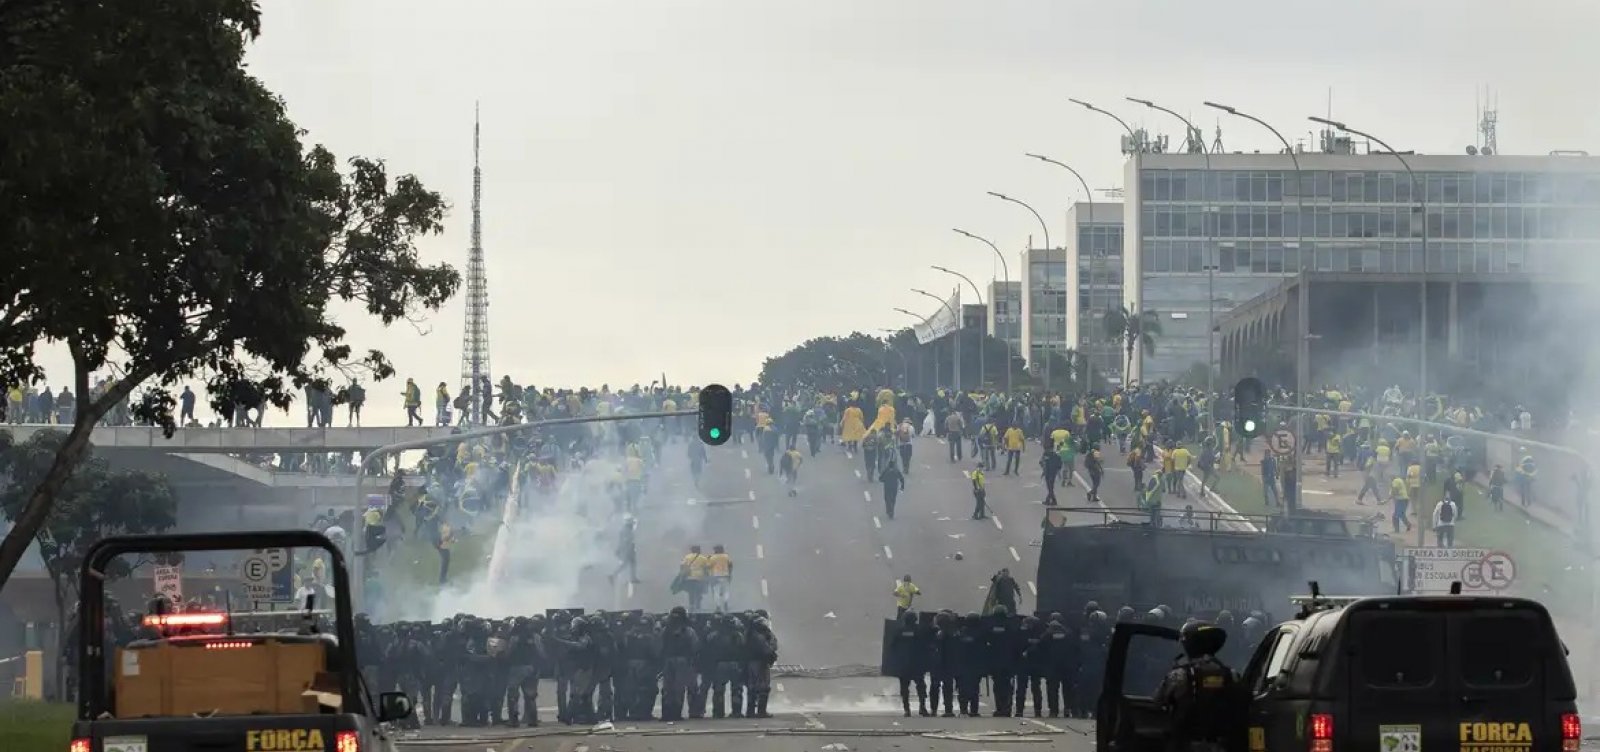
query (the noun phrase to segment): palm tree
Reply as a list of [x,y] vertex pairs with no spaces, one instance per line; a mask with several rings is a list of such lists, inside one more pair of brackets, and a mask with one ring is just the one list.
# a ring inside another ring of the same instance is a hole
[[1159,312],[1148,310],[1134,311],[1124,304],[1116,308],[1109,308],[1103,318],[1105,335],[1112,341],[1122,340],[1125,352],[1124,383],[1127,384],[1131,371],[1131,364],[1136,346],[1143,355],[1153,355],[1156,351],[1156,338],[1162,334]]

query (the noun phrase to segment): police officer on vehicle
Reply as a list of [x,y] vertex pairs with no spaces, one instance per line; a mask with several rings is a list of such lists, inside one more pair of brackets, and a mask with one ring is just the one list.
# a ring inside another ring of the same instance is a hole
[[1179,641],[1185,655],[1166,676],[1156,693],[1156,699],[1167,710],[1171,724],[1167,749],[1171,752],[1220,752],[1241,748],[1234,743],[1243,724],[1238,680],[1233,671],[1216,657],[1226,641],[1226,631],[1216,626],[1202,621],[1192,621],[1181,627]]

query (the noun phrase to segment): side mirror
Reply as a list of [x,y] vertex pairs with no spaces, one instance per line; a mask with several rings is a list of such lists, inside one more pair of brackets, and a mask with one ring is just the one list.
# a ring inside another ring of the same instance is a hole
[[403,692],[384,692],[379,695],[378,721],[383,722],[390,722],[403,720],[411,717],[414,711],[411,699]]

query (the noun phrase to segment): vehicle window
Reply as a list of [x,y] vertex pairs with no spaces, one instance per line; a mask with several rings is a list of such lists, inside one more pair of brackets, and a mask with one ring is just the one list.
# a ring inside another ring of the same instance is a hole
[[1417,688],[1431,685],[1436,674],[1435,651],[1430,647],[1439,644],[1440,620],[1433,616],[1394,614],[1371,615],[1362,621],[1356,635],[1357,663],[1362,678],[1368,686],[1379,688]]
[[1165,676],[1173,667],[1180,649],[1175,639],[1139,634],[1132,637],[1125,666],[1123,692],[1124,696],[1154,697]]
[[1259,672],[1251,678],[1252,693],[1259,694],[1265,692],[1270,682],[1280,671],[1287,659],[1295,639],[1295,631],[1285,629],[1280,630],[1270,637],[1270,645],[1264,646],[1265,662],[1258,666]]
[[1522,686],[1533,679],[1541,653],[1540,648],[1548,639],[1541,622],[1529,614],[1498,613],[1472,616],[1463,620],[1458,651],[1459,668],[1462,681],[1468,686],[1493,687]]

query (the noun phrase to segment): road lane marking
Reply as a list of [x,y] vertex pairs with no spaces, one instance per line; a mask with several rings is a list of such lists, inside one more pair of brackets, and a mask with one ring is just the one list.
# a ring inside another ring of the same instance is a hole
[[863,490],[863,494],[865,501],[870,502],[872,501],[872,499],[869,491]]
[[1030,580],[1031,581],[1027,581],[1027,585],[1032,595],[1037,596],[1037,590],[1036,586],[1034,582]]
[[862,473],[860,469],[855,469],[854,472],[856,476],[858,479],[862,478]]
[[750,501],[755,501],[756,497],[754,490],[750,490],[748,493],[748,497]]
[[631,600],[634,596],[634,592],[635,590],[634,585],[631,581],[627,583],[627,598]]
[[996,528],[1002,530],[1004,529],[1002,524],[1000,520],[997,516],[991,516],[990,518],[993,522]]
[[763,597],[769,597],[769,592],[768,582],[765,578],[760,581],[761,590]]
[[785,692],[784,684],[780,682],[775,682],[774,687],[775,691],[780,692],[780,693]]
[[756,559],[764,559],[764,548],[762,544],[756,544]]
[[751,469],[747,467],[748,468],[744,468],[744,475],[747,480],[751,479],[752,475]]
[[1020,562],[1021,558],[1014,546],[1010,546],[1008,549],[1014,560]]
[[884,545],[883,549],[886,558],[892,559],[892,551],[888,545]]
[[1064,733],[1064,729],[1037,719],[1027,718],[1025,720],[1044,729],[1053,733]]
[[752,515],[752,525],[753,529],[759,529],[760,525],[759,524],[759,517]]
[[826,730],[826,726],[816,717],[815,713],[802,713],[807,729],[816,730]]
[[[741,449],[741,455],[742,459],[748,459],[749,457],[747,450]],[[748,469],[747,472],[748,475]]]
[[875,514],[872,518],[875,526],[875,528],[881,529],[882,527],[881,520]]

